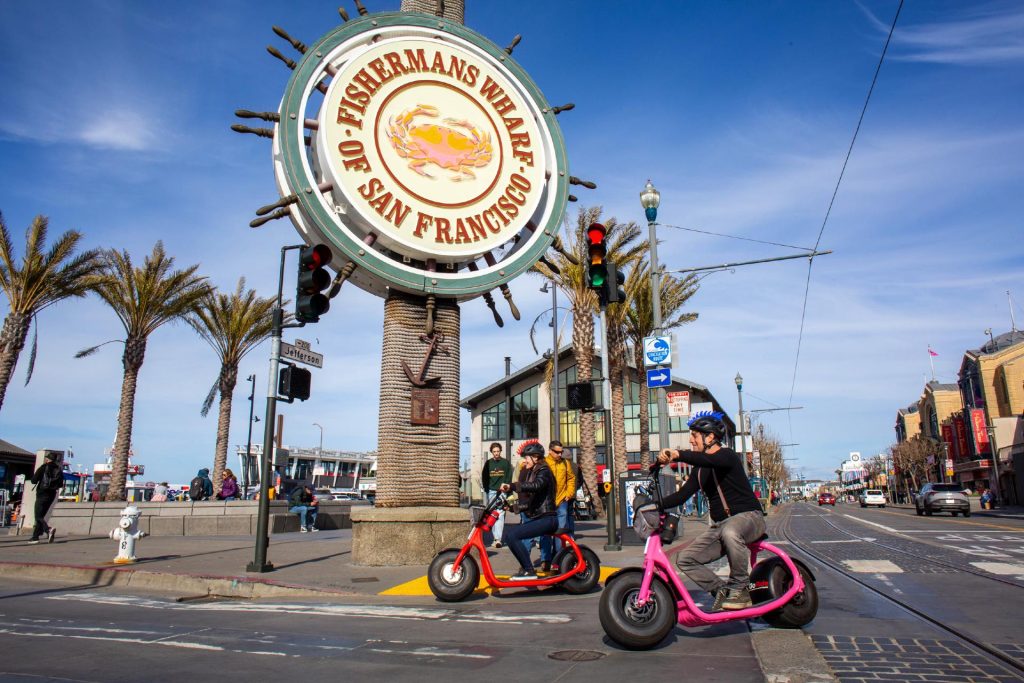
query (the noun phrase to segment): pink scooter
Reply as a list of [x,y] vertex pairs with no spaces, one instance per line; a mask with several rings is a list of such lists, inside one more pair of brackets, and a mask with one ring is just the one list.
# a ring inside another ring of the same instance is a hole
[[[675,516],[660,514],[656,525],[648,525],[643,531],[648,534],[643,566],[621,569],[607,579],[600,601],[599,617],[606,634],[615,642],[628,649],[640,650],[652,648],[665,639],[677,623],[691,627],[759,617],[774,627],[798,628],[812,621],[817,613],[818,599],[813,575],[803,563],[790,557],[780,549],[766,541],[767,535],[749,545],[751,556],[750,592],[754,607],[738,610],[705,612],[696,605],[663,548],[663,543],[670,543],[675,536]],[[659,505],[662,497],[656,465],[650,489]],[[761,552],[772,554],[759,562],[757,558]],[[670,549],[673,553],[689,543]]]

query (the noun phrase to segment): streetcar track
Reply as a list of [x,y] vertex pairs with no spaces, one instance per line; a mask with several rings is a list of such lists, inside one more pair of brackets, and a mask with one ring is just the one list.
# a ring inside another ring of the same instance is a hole
[[[856,576],[838,563],[812,550],[809,545],[798,541],[790,531],[790,513],[779,524],[779,531],[793,546],[825,567],[888,601],[896,606],[961,641],[981,654],[997,660],[998,664],[1014,675],[1024,674],[1024,662],[990,645],[931,616],[908,603],[881,590],[867,581]],[[962,568],[952,567],[963,572]],[[996,577],[984,576],[995,580]],[[1018,588],[1019,584],[1010,583]],[[840,531],[847,532],[832,525]],[[826,515],[818,515],[824,519]]]
[[[912,557],[916,560],[921,561],[967,573],[1018,588],[1024,588],[1024,584],[1017,581],[1003,578],[968,566],[955,564],[932,558],[922,556],[909,551],[882,543],[876,539],[870,542],[879,547],[895,552]],[[847,536],[861,540],[857,535],[840,527],[829,520],[828,516],[817,511],[817,516],[828,525]],[[946,548],[943,544],[937,543],[924,539],[904,537],[911,541],[938,548]],[[902,535],[899,531],[889,529],[888,533]],[[881,525],[874,524],[874,526],[881,527]]]

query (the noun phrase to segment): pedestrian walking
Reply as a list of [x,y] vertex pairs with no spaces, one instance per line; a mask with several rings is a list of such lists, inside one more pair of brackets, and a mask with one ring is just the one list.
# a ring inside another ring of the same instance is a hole
[[[489,450],[492,457],[485,462],[482,469],[481,478],[482,488],[487,494],[487,502],[490,503],[499,493],[503,484],[511,483],[511,467],[509,461],[502,457],[502,445],[496,442],[490,444]],[[494,538],[493,547],[501,549],[505,517],[504,510],[499,510],[499,517],[492,530]]]
[[36,497],[34,509],[35,523],[29,544],[38,544],[44,535],[48,542],[52,544],[57,530],[49,526],[46,519],[49,514],[61,488],[64,484],[62,468],[56,453],[48,452],[44,457],[44,463],[32,474],[31,481],[35,486]]
[[[553,474],[555,482],[555,500],[557,523],[557,529],[565,529],[571,537],[575,527],[572,505],[575,499],[576,483],[576,478],[572,463],[563,457],[564,448],[560,440],[552,440],[549,445],[548,454],[544,461]],[[549,535],[541,536],[541,571],[546,572],[560,569],[552,566],[553,557],[561,548],[562,542]]]

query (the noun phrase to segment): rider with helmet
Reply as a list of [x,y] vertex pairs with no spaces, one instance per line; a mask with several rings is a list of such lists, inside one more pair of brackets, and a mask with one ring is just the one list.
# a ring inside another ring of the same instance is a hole
[[519,562],[521,567],[519,572],[510,577],[510,580],[533,580],[538,578],[530,560],[529,552],[523,541],[554,532],[558,528],[555,501],[555,477],[545,462],[545,448],[538,442],[534,440],[524,444],[519,453],[529,464],[529,468],[524,478],[511,484],[502,484],[501,491],[506,492],[513,490],[522,496],[525,492],[528,502],[526,508],[522,510],[527,521],[513,527],[505,526],[503,541]]
[[[658,463],[680,462],[693,466],[691,473],[681,490],[662,499],[662,509],[681,505],[699,490],[705,494],[709,502],[711,522],[709,528],[678,554],[676,564],[684,574],[715,597],[713,609],[737,610],[752,607],[749,591],[750,553],[747,545],[761,538],[766,530],[761,506],[749,483],[741,456],[723,444],[726,440],[726,427],[722,421],[723,414],[718,412],[700,412],[688,421],[690,450],[663,449],[658,457]],[[705,565],[724,556],[728,557],[730,571],[729,580],[724,582]]]

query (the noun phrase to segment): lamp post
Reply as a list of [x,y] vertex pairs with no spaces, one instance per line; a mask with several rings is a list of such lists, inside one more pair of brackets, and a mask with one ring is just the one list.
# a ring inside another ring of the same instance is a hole
[[552,297],[552,320],[551,324],[553,331],[552,361],[553,365],[552,374],[552,389],[553,439],[560,440],[559,390],[558,344],[557,315],[557,287],[552,283],[545,282],[540,290],[543,294],[548,292],[549,284]]
[[[320,465],[321,469],[324,466],[322,453],[323,439],[323,428],[320,424],[316,423],[311,424],[316,427],[320,430],[320,438],[317,456],[320,461]],[[340,468],[340,461],[339,466]]]
[[[660,273],[657,255],[656,221],[658,208],[660,204],[660,195],[649,179],[640,195],[641,203],[648,221],[651,268],[651,280],[654,333],[659,336],[662,332],[662,320],[660,294]],[[667,396],[665,387],[658,387],[657,392],[659,445],[659,451],[669,447]],[[649,449],[649,444],[642,444],[641,447]]]
[[256,375],[252,373],[247,379],[251,384],[251,390],[249,399],[250,403],[250,410],[248,430],[247,445],[244,461],[243,474],[243,500],[247,497],[250,484],[250,460],[252,441],[252,424],[259,419],[254,416],[254,403]]
[[740,437],[740,444],[744,466],[747,475],[749,478],[749,468],[746,455],[746,443],[742,399],[742,389],[743,379],[738,371],[734,381],[737,387],[738,395],[738,409],[739,417],[738,434]]
[[996,502],[1000,500],[1000,494],[999,465],[998,461],[999,457],[999,452],[996,440],[996,431],[994,426],[988,426],[987,431],[989,435],[990,447],[992,458],[993,480],[993,484],[992,488],[994,497],[993,502],[993,508]]

